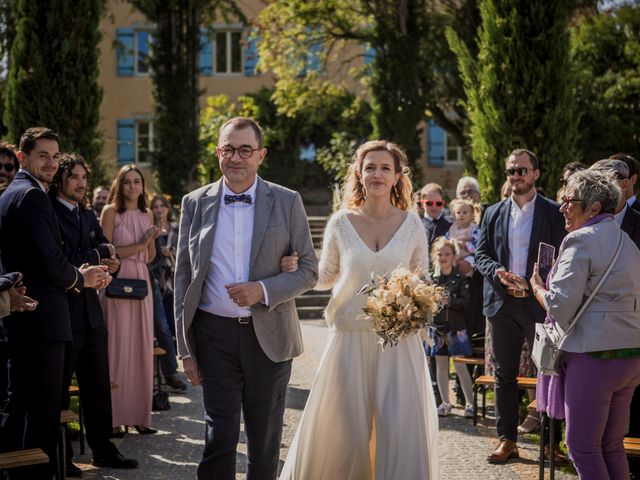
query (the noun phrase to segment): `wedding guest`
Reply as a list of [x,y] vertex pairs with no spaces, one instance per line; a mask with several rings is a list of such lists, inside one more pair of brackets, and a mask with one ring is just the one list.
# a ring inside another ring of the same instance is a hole
[[564,195],[564,190],[566,186],[568,179],[572,174],[578,171],[584,170],[588,168],[586,164],[578,161],[574,161],[566,164],[563,168],[561,179],[561,188],[557,192],[557,200],[559,201]]
[[421,221],[413,212],[409,213],[412,196],[406,155],[398,145],[384,141],[369,141],[358,148],[349,167],[343,190],[343,205],[331,218],[326,228],[320,262],[320,278],[316,289],[332,289],[332,296],[324,315],[331,332],[316,378],[280,477],[281,480],[306,479],[324,480],[345,479],[411,479],[434,480],[438,478],[438,418],[421,340],[416,332],[383,352],[362,310],[367,300],[367,296],[354,294],[375,275],[385,275],[399,266],[427,272],[429,267],[427,239]]
[[[556,322],[565,332],[584,301],[592,292],[609,267],[614,266],[593,299],[560,344],[564,363],[559,379],[553,376],[547,392],[543,392],[539,398],[557,419],[560,414],[566,416],[566,441],[571,458],[581,479],[590,480],[630,478],[623,442],[633,392],[640,382],[640,314],[635,306],[640,293],[640,279],[636,273],[640,268],[640,252],[631,239],[622,231],[613,217],[622,193],[609,174],[587,170],[575,173],[568,180],[561,208],[568,234],[561,246],[549,280],[546,284],[540,277],[536,264],[530,280],[535,298],[547,313],[547,322]],[[617,248],[621,249],[618,259],[613,261]]]
[[623,153],[617,153],[610,156],[610,159],[623,161],[629,167],[629,184],[628,188],[624,193],[627,198],[627,202],[630,207],[637,211],[640,211],[640,201],[637,197],[635,192],[639,173],[640,173],[640,165],[637,159],[630,155]]
[[[220,126],[217,152],[223,177],[186,195],[183,199],[176,263],[175,286],[175,310],[178,350],[190,383],[203,386],[206,428],[203,456],[198,467],[198,479],[232,480],[236,478],[236,450],[239,438],[241,411],[244,417],[248,459],[247,478],[276,480],[286,394],[293,358],[302,352],[302,340],[294,298],[312,288],[317,279],[317,261],[302,200],[298,193],[261,179],[256,173],[268,153],[262,142],[262,129],[252,118],[234,117]],[[294,272],[281,272],[281,256],[294,255],[299,259],[299,268]]]
[[517,445],[519,410],[519,394],[516,380],[521,352],[524,340],[533,345],[535,323],[544,320],[544,311],[532,298],[527,280],[532,272],[540,241],[558,247],[565,233],[561,216],[555,203],[537,194],[534,184],[540,175],[537,157],[530,150],[516,149],[508,156],[505,163],[505,172],[512,188],[511,197],[489,207],[483,217],[480,239],[475,258],[477,268],[484,275],[484,313],[488,318],[493,349],[493,359],[496,372],[495,380],[496,426],[500,442],[496,449],[488,458],[489,463],[505,463],[510,459],[519,456]]
[[446,234],[446,238],[450,239],[456,244],[456,265],[459,260],[464,260],[473,268],[463,274],[467,277],[471,277],[475,265],[474,256],[477,247],[480,231],[477,223],[480,215],[480,206],[471,200],[463,199],[454,199],[450,205],[450,210],[455,219],[454,223]]
[[4,141],[0,141],[0,194],[5,190],[19,169],[19,163],[14,146]]
[[93,194],[92,203],[93,210],[97,218],[100,219],[101,214],[104,207],[106,205],[109,191],[106,187],[102,186],[98,186],[93,190]]
[[414,207],[416,212],[420,218],[423,218],[425,213],[425,209],[421,201],[421,199],[420,192],[415,192],[413,195]]
[[[457,245],[451,240],[440,237],[432,244],[431,259],[434,269],[434,281],[439,285],[446,287],[448,292],[448,301],[444,308],[439,312],[434,320],[435,329],[430,330],[430,335],[435,343],[429,349],[429,355],[436,358],[437,385],[443,402],[437,407],[438,415],[444,417],[451,413],[452,406],[449,400],[449,366],[451,357],[471,354],[471,345],[467,329],[467,318],[471,298],[470,279],[458,272],[455,267],[455,260],[457,253]],[[473,404],[473,391],[470,373],[464,364],[454,362],[455,370],[464,394],[465,404],[464,416],[471,419],[474,415]]]
[[425,210],[422,220],[427,236],[429,247],[437,237],[445,235],[453,223],[445,216],[445,209],[444,192],[441,186],[435,183],[429,183],[422,188],[420,192],[420,198]]
[[[71,320],[72,340],[65,363],[64,392],[63,408],[68,410],[70,401],[68,393],[74,372],[78,383],[87,441],[93,453],[92,464],[99,467],[120,468],[136,468],[138,464],[136,460],[124,457],[110,440],[112,425],[110,386],[108,363],[107,331],[98,295],[95,289],[85,288],[79,295],[67,295]],[[86,195],[90,169],[83,157],[78,154],[62,154],[58,170],[53,178],[48,192],[61,232],[64,237],[65,255],[70,263],[78,267],[83,264],[107,266],[110,273],[116,272],[119,266],[115,247],[108,242],[92,210],[87,207],[88,203]],[[69,441],[66,449],[67,459],[66,474],[70,477],[82,477],[82,472],[72,461],[73,451]]]
[[460,199],[468,199],[472,201],[477,204],[480,204],[481,196],[480,186],[478,181],[476,178],[469,176],[462,176],[458,181],[456,188],[456,197]]
[[157,431],[151,427],[151,415],[153,384],[153,352],[154,344],[153,321],[153,301],[147,264],[153,260],[156,254],[154,241],[159,231],[153,224],[152,214],[148,207],[144,178],[141,171],[134,165],[126,165],[121,168],[111,186],[107,204],[103,209],[100,222],[106,238],[114,245],[121,264],[117,277],[146,280],[149,292],[143,300],[104,297],[103,306],[108,332],[110,380],[119,387],[111,390],[113,425],[121,435],[120,427],[133,426],[140,434],[151,434]]
[[[21,168],[0,198],[0,253],[3,267],[9,271],[21,272],[29,289],[29,295],[39,302],[35,310],[16,311],[4,319],[8,341],[10,369],[10,392],[0,427],[0,451],[40,448],[50,457],[46,468],[52,476],[58,470],[57,441],[59,427],[66,351],[72,339],[70,315],[66,294],[80,294],[83,288],[101,288],[107,285],[111,278],[104,267],[94,266],[75,268],[64,256],[63,240],[46,189],[58,169],[59,147],[57,134],[48,128],[34,127],[26,130],[21,137],[17,154]],[[39,478],[41,467],[28,465],[19,475],[31,479]]]
[[[156,341],[159,347],[165,350],[166,354],[160,357],[159,362],[165,381],[172,389],[179,391],[185,391],[188,387],[179,377],[177,371],[178,367],[176,349],[170,324],[174,324],[173,317],[173,302],[168,302],[167,298],[173,298],[173,285],[175,265],[175,251],[169,242],[177,243],[177,225],[169,223],[170,206],[167,200],[161,195],[155,194],[151,202],[151,209],[154,219],[154,224],[158,229],[158,236],[155,240],[156,255],[149,268],[150,272],[153,297],[154,331]],[[166,309],[167,302],[171,309]]]

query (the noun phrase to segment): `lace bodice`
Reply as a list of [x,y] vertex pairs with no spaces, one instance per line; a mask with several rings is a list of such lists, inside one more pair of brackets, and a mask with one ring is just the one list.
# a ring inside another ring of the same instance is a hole
[[421,268],[424,272],[428,272],[429,262],[428,243],[424,229],[418,215],[410,212],[389,242],[381,250],[374,252],[364,242],[347,216],[348,210],[344,209],[335,213],[328,222],[325,232],[320,260],[319,279],[316,289],[325,290],[333,287],[331,299],[325,311],[325,317],[328,325],[338,329],[349,330],[371,329],[369,322],[363,318],[362,308],[365,306],[366,296],[357,294],[361,287],[370,281],[372,275],[385,275],[399,266],[412,269]]

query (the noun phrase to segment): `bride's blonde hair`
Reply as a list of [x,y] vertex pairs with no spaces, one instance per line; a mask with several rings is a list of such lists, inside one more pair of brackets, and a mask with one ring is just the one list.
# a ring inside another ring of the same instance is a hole
[[387,151],[394,160],[395,173],[400,173],[397,183],[391,190],[390,199],[392,205],[403,210],[408,210],[411,204],[412,192],[412,185],[410,179],[410,173],[407,163],[407,156],[399,145],[383,140],[373,140],[360,145],[356,151],[349,166],[342,189],[342,197],[341,208],[353,208],[361,206],[367,197],[361,178],[364,159],[367,154],[374,151]]

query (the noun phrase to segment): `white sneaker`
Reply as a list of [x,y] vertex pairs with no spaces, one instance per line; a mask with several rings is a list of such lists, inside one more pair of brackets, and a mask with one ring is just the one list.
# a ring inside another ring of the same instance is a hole
[[464,411],[464,418],[473,418],[475,410],[472,404],[467,404]]
[[451,412],[452,408],[452,404],[443,402],[437,409],[438,414],[440,417],[444,417],[448,416]]

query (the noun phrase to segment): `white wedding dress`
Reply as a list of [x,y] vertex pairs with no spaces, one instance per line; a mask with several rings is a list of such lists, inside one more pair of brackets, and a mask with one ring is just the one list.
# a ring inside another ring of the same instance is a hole
[[348,218],[346,209],[334,214],[327,225],[320,262],[320,277],[317,289],[333,288],[331,299],[325,313],[330,335],[302,417],[280,476],[280,480],[438,480],[438,417],[425,356],[419,335],[414,335],[383,351],[362,311],[367,297],[356,294],[363,285],[370,281],[372,272],[378,275],[389,273],[399,266],[428,269],[427,239],[421,222],[416,214],[409,213],[390,241],[379,252],[373,252],[362,240]]

